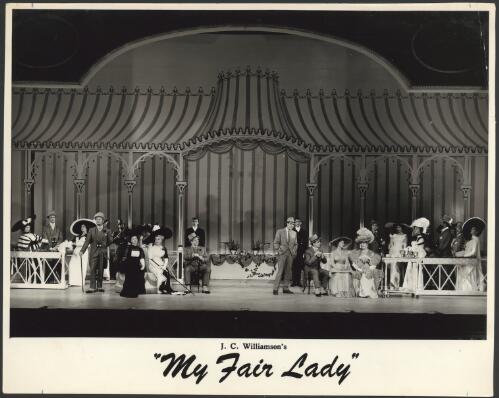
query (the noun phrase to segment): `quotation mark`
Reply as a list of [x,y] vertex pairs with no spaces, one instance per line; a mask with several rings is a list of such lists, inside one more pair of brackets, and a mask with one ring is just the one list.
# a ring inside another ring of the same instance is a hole
[[358,358],[360,354],[358,353],[353,353],[352,355],[352,359],[357,359]]
[[162,355],[159,353],[155,353],[154,355],[155,359],[157,359]]

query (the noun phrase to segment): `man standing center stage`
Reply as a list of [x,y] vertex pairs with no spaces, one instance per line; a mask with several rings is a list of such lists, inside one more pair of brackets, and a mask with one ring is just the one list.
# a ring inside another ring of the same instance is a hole
[[283,280],[283,293],[288,294],[294,293],[289,288],[289,284],[291,279],[292,265],[294,258],[297,253],[298,244],[296,231],[294,231],[295,221],[293,217],[289,217],[287,220],[287,224],[285,228],[277,230],[273,244],[274,244],[274,248],[278,253],[278,267],[277,274],[274,281],[273,288],[273,294],[278,296],[278,291],[282,278]]
[[297,254],[293,262],[292,269],[292,282],[291,286],[301,286],[301,275],[304,268],[304,253],[308,247],[309,239],[307,230],[302,226],[302,222],[299,218],[295,218],[295,227],[294,229],[297,233]]
[[105,218],[103,212],[97,212],[94,217],[96,227],[90,228],[85,241],[80,252],[80,256],[82,256],[90,244],[89,262],[90,276],[90,288],[85,292],[90,293],[94,293],[95,291],[104,292],[102,285],[103,281],[103,274],[107,259],[107,248],[112,242],[111,232],[106,229],[103,224]]

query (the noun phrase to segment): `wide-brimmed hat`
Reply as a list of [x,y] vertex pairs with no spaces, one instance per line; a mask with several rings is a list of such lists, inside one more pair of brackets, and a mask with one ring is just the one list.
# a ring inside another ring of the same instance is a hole
[[87,231],[91,228],[96,226],[96,224],[94,220],[83,218],[73,221],[73,222],[70,226],[70,233],[76,236],[80,236],[82,232],[81,229],[82,225],[84,225],[87,227]]
[[136,226],[129,229],[125,230],[123,234],[125,239],[128,241],[130,241],[133,236],[136,236],[138,239],[142,232],[141,227],[141,226]]
[[152,227],[151,236],[153,239],[157,236],[162,236],[166,239],[170,239],[171,238],[173,234],[171,230],[171,229],[168,228],[163,226],[164,227],[160,227],[159,225],[155,225]]
[[56,212],[53,210],[49,210],[46,217],[49,218],[51,216],[56,216]]
[[193,232],[187,236],[188,239],[191,243],[195,238],[199,238],[199,237],[195,232]]
[[317,234],[313,234],[309,239],[311,244],[313,244],[321,239]]
[[11,232],[15,232],[19,230],[24,230],[24,228],[28,225],[30,225],[32,228],[33,226],[35,218],[36,220],[36,215],[33,215],[27,218],[23,219],[22,219],[16,222],[12,227]]
[[357,232],[357,236],[355,240],[356,243],[361,243],[366,242],[364,243],[369,243],[373,242],[375,238],[372,232],[368,229],[364,227],[360,228]]
[[105,216],[104,213],[99,211],[99,212],[96,213],[93,218],[95,219],[99,217],[100,217],[104,220],[105,220]]
[[422,217],[415,220],[414,220],[410,226],[411,228],[414,227],[418,227],[422,229],[423,233],[426,233],[427,230],[430,225],[430,221],[426,218]]
[[396,222],[387,222],[384,227],[387,230],[394,231],[397,226],[400,226],[404,232],[408,232],[411,228],[410,226],[404,223]]
[[486,224],[484,220],[478,217],[472,217],[464,222],[463,227],[463,235],[466,240],[472,239],[471,238],[471,231],[472,227],[476,227],[479,236],[482,233],[486,226]]
[[344,236],[339,236],[341,237],[338,237],[329,242],[329,245],[333,247],[337,247],[340,241],[344,241],[345,243],[344,247],[347,247],[351,245],[352,241],[352,239],[348,237]]

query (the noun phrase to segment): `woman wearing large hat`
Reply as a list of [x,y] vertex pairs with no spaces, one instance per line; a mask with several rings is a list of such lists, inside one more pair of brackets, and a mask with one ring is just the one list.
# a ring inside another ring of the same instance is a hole
[[157,279],[157,292],[163,294],[171,294],[173,291],[170,284],[170,270],[168,267],[168,253],[165,244],[165,240],[171,238],[172,234],[171,230],[168,228],[157,225],[152,227],[150,238],[152,242],[147,247],[147,251],[149,271],[155,275]]
[[120,263],[119,272],[125,276],[120,296],[130,298],[136,298],[138,295],[146,293],[145,288],[144,269],[145,271],[145,255],[143,250],[139,245],[139,241],[140,231],[136,228],[126,231],[126,237],[129,243],[125,250]]
[[349,258],[349,253],[348,249],[352,242],[351,238],[341,236],[334,239],[329,243],[333,250],[330,255],[331,270],[330,289],[332,295],[338,297],[353,297],[355,294],[353,286],[351,264]]
[[[16,246],[17,250],[26,251],[35,251],[39,250],[42,242],[42,237],[38,235],[33,232],[34,222],[36,215],[32,215],[32,216],[18,221],[14,224],[11,230],[13,232],[21,231],[21,234],[18,238],[17,244]],[[40,278],[37,274],[37,265],[30,261],[30,266],[27,271],[27,278],[29,283],[35,283],[38,279],[41,283]]]
[[73,243],[74,250],[70,260],[68,268],[69,272],[69,286],[84,286],[86,274],[88,266],[88,251],[81,258],[79,254],[87,236],[88,231],[97,225],[95,223],[92,219],[81,218],[74,221],[70,226],[70,233],[75,237]]
[[381,261],[381,256],[368,249],[370,243],[374,240],[374,236],[370,230],[366,228],[360,228],[357,232],[357,236],[355,240],[359,248],[351,252],[350,258],[353,268],[357,270],[362,274],[358,286],[358,293],[359,297],[372,298],[377,298],[378,296],[377,290],[382,278],[382,272],[376,268]]
[[478,260],[476,265],[464,265],[458,267],[457,278],[457,290],[467,290],[465,291],[477,290],[484,291],[484,283],[483,272],[481,266],[481,260],[480,241],[479,237],[487,225],[484,220],[478,217],[472,217],[463,224],[463,235],[466,242],[464,251],[460,251],[456,253],[456,257],[475,258]]
[[[408,225],[401,223],[389,222],[385,224],[385,228],[389,233],[389,240],[388,255],[390,257],[402,257],[408,241],[407,234],[410,233],[411,229]],[[392,263],[390,265],[390,288],[398,290],[400,287],[400,263]]]
[[[423,258],[427,256],[425,236],[430,225],[430,221],[423,217],[415,220],[411,223],[412,233],[412,239],[410,245],[411,252],[418,258]],[[409,262],[408,261],[402,289],[414,293],[418,286],[422,286],[423,282],[422,275],[419,271],[418,264],[415,262]]]

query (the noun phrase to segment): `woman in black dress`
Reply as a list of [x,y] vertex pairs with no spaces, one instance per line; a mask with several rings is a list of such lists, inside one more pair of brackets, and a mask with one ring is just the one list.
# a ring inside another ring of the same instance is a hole
[[138,297],[139,294],[145,294],[145,285],[144,274],[143,272],[145,268],[145,256],[143,250],[139,246],[139,241],[138,234],[134,231],[130,231],[129,238],[130,245],[126,247],[121,265],[121,271],[126,276],[120,296],[124,297],[133,298]]

